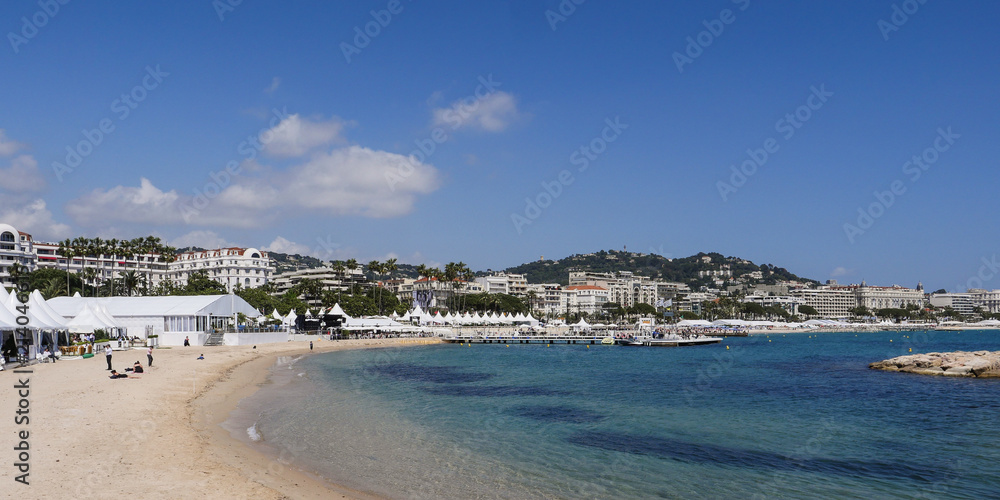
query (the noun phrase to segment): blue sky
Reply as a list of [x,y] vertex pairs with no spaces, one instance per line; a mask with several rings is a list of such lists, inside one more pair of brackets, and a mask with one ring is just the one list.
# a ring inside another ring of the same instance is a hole
[[[0,170],[0,219],[45,240],[77,235],[128,238],[152,233],[176,245],[238,244],[333,258],[384,259],[433,264],[462,260],[475,269],[498,269],[536,259],[614,248],[681,256],[707,250],[783,266],[800,275],[820,279],[956,289],[978,275],[986,288],[1000,288],[992,263],[999,248],[995,198],[998,166],[998,5],[992,2],[782,1],[631,2],[530,0],[464,2],[386,1],[330,2],[199,1],[149,2],[69,1],[50,16],[37,1],[15,1],[0,5],[0,68]],[[913,155],[929,158],[917,178]],[[733,175],[742,165],[750,175]]]

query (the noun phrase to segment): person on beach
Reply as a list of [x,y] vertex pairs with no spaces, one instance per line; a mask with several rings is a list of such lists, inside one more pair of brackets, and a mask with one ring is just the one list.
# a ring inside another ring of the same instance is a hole
[[314,350],[313,349],[313,343],[311,340],[309,344],[310,351]]
[[203,360],[205,359],[203,354],[202,354],[197,358],[195,358],[199,360]]
[[183,343],[183,346],[188,347],[190,346],[189,336],[186,336]]
[[133,373],[143,373],[144,371],[143,367],[141,365],[140,361],[137,360],[134,365],[132,369]]
[[107,370],[109,371],[113,371],[112,368],[112,349],[109,342],[105,349],[105,353],[107,362]]
[[111,370],[111,373],[109,377],[111,379],[128,378],[128,374],[120,374],[115,370]]
[[152,366],[153,358],[152,354],[153,350],[151,345],[147,349],[148,368]]

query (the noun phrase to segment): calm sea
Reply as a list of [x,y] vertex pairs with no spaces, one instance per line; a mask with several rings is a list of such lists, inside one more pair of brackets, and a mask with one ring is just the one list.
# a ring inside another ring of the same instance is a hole
[[244,439],[253,434],[255,446],[277,456],[280,463],[307,469],[340,484],[395,498],[1000,498],[1000,380],[957,379],[871,371],[870,362],[908,353],[961,350],[1000,350],[1000,332],[942,332],[781,334],[727,339],[720,345],[678,348],[518,345],[445,345],[339,352],[280,361],[274,368],[273,383],[245,402],[225,426]]

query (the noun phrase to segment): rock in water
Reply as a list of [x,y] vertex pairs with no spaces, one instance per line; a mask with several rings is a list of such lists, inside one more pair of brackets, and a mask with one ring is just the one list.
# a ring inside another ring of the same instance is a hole
[[949,353],[936,353],[916,354],[901,356],[869,364],[869,368],[873,369],[930,375],[989,378],[1000,378],[1000,351],[982,351],[968,352],[958,351]]

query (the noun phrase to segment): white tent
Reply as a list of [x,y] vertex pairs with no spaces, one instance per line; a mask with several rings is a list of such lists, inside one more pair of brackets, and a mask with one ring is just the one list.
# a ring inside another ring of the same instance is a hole
[[345,318],[350,318],[345,312],[337,302],[331,309],[328,313],[328,315],[341,316]]
[[18,301],[16,295],[8,295],[5,305],[9,311],[18,315],[28,316],[29,320],[29,326],[44,330],[52,330],[60,328],[60,325],[55,324],[50,318],[47,322],[43,316],[40,316],[40,310],[29,306],[25,314],[18,313],[17,307],[24,305]]
[[571,329],[578,330],[587,330],[591,329],[591,325],[586,322],[584,318],[580,318],[578,322],[570,326]]
[[13,329],[21,327],[17,323],[17,316],[20,314],[15,311],[17,310],[11,311],[6,305],[11,296],[1,284],[0,287],[0,328],[7,329]]
[[677,326],[682,327],[709,327],[713,324],[705,320],[683,320],[679,322],[678,321]]
[[68,320],[57,313],[47,304],[44,298],[38,290],[34,290],[29,295],[29,300],[28,304],[30,308],[33,308],[35,313],[44,318],[46,322],[54,325],[60,329],[65,329]]
[[283,324],[288,325],[295,325],[298,316],[293,308],[286,317],[282,320]]
[[93,304],[87,304],[84,309],[68,322],[67,326],[70,332],[75,333],[91,333],[98,329],[105,329],[114,328],[116,325],[110,325],[104,322],[98,315]]
[[442,324],[444,323],[444,318],[440,313],[438,310],[432,318],[432,322]]
[[278,312],[276,308],[275,307],[270,317],[276,320],[281,321],[284,319]]

